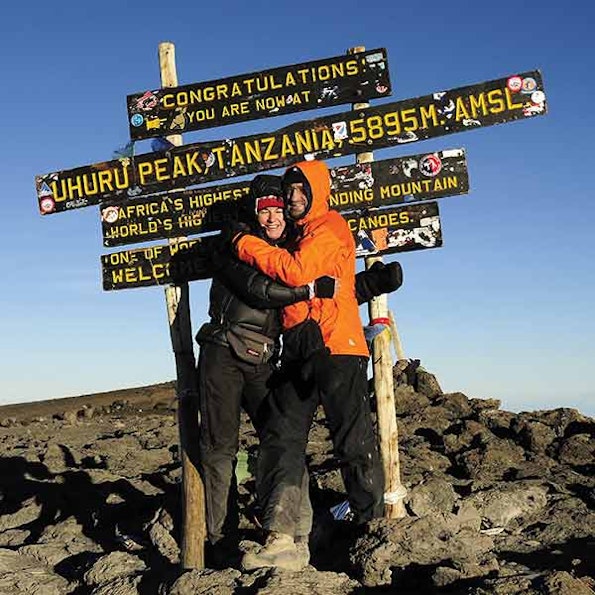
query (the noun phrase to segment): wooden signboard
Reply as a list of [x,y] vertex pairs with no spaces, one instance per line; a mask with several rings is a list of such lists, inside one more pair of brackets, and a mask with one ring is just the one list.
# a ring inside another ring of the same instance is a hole
[[100,206],[103,237],[104,246],[116,246],[173,237],[183,237],[221,229],[224,223],[236,218],[236,201],[249,192],[249,181],[223,185],[204,187],[195,190],[179,191],[143,197],[130,201],[106,201]]
[[[210,276],[205,258],[196,256],[197,244],[201,246],[201,255],[208,255],[211,243],[217,236],[208,236],[203,238],[182,242],[177,245],[161,245],[110,253],[101,256],[103,283],[104,290],[113,290],[171,284],[175,279],[187,281],[205,279]],[[437,202],[431,202],[383,209],[376,209],[359,213],[354,212],[343,215],[347,221],[356,241],[357,249],[356,256],[360,257],[432,248],[442,246],[442,239]],[[173,256],[176,274],[172,276],[170,265]],[[193,247],[193,251],[189,256],[187,251]]]
[[354,55],[343,55],[327,59],[298,64],[216,80],[171,88],[162,88],[136,93],[127,97],[127,106],[131,140],[175,134],[307,110],[389,96],[391,91],[386,50],[381,48]]
[[[464,149],[451,149],[428,154],[415,155],[362,164],[354,164],[330,169],[332,187],[330,201],[330,207],[342,212],[355,209],[379,207],[406,202],[413,202],[466,193],[469,188],[467,167]],[[105,202],[100,206],[104,246],[124,245],[170,237],[188,236],[220,229],[225,222],[231,220],[236,214],[236,200],[248,193],[250,182],[241,182],[233,184],[205,187],[192,191],[173,191],[169,193],[138,198],[132,201]]]
[[362,257],[433,248],[442,246],[442,235],[439,216],[438,204],[434,202],[367,211],[361,214],[349,213],[343,215],[347,221],[356,239],[356,257]]
[[331,185],[330,207],[341,212],[365,208],[381,207],[406,202],[415,202],[463,194],[469,192],[469,183],[467,165],[464,149],[458,148],[422,154],[418,154],[372,162],[353,164],[330,169]]
[[[153,246],[132,250],[110,253],[101,256],[103,280],[103,289],[108,290],[171,284],[172,280],[170,273],[170,260],[180,251],[188,250],[198,243],[205,242],[201,239],[196,239],[169,244]],[[192,259],[186,259],[187,270],[183,271],[189,279],[197,280],[198,279],[207,278],[202,262],[194,263]]]
[[284,167],[304,158],[329,158],[413,142],[430,138],[545,114],[547,107],[539,70],[420,97],[297,123],[274,132],[176,147],[167,152],[155,153],[37,176],[36,185],[41,214],[47,214],[98,203],[106,198],[129,197],[200,184],[219,179],[256,173],[263,170]]

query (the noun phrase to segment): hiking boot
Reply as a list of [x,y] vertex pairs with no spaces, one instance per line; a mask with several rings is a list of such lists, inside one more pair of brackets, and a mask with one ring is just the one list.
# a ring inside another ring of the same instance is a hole
[[290,535],[276,532],[271,532],[267,538],[265,544],[259,551],[251,552],[247,552],[242,559],[242,567],[246,570],[252,570],[265,567],[275,567],[287,570],[296,571],[301,570],[304,566],[293,539]]

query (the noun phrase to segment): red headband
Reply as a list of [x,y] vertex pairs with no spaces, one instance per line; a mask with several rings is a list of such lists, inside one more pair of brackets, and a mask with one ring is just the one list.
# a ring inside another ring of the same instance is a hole
[[284,204],[283,199],[279,197],[274,195],[268,195],[256,199],[255,208],[256,213],[265,208],[269,207],[284,208]]

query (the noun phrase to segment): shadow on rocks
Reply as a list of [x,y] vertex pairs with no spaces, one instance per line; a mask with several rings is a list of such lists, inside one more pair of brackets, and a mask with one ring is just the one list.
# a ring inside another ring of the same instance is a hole
[[[46,563],[67,580],[77,583],[83,575],[104,553],[128,550],[129,536],[133,536],[134,555],[143,560],[149,570],[143,574],[138,588],[140,593],[155,593],[157,586],[169,578],[174,581],[179,568],[156,543],[151,543],[146,535],[163,520],[156,518],[156,512],[167,515],[166,507],[178,512],[177,487],[170,485],[166,494],[147,494],[133,486],[128,480],[106,473],[106,479],[82,469],[70,469],[52,474],[45,465],[18,456],[0,458],[0,517],[5,525],[4,529],[17,528],[27,536],[19,544],[25,550],[38,547]],[[177,556],[179,537],[168,535]],[[88,592],[88,586],[82,586],[72,592],[76,595]],[[181,524],[170,519],[172,534]]]
[[595,538],[579,538],[568,540],[567,542],[528,552],[521,552],[501,551],[499,555],[502,559],[520,564],[536,571],[547,570],[557,570],[570,572],[576,577],[595,576]]

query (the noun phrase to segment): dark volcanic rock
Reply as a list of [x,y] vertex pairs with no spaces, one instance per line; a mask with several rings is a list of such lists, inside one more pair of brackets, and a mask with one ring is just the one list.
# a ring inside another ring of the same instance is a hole
[[461,526],[456,515],[435,513],[421,518],[409,518],[391,521],[385,520],[376,520],[371,522],[366,534],[358,540],[350,555],[351,561],[361,582],[367,587],[392,584],[398,587],[400,574],[404,574],[406,568],[411,566],[418,567],[433,568],[437,566],[450,566],[459,570],[466,578],[485,575],[493,570],[492,557],[488,555],[493,547],[493,539],[466,526]]
[[520,417],[512,421],[511,427],[512,431],[517,435],[517,439],[520,445],[531,452],[541,454],[545,453],[556,438],[556,433],[551,427],[544,423],[537,421],[529,421]]
[[419,517],[423,517],[438,512],[448,513],[452,512],[458,497],[452,486],[452,484],[445,479],[436,477],[415,486],[409,490],[407,501],[407,506],[413,515]]
[[113,552],[98,559],[88,571],[84,575],[84,580],[87,585],[103,585],[110,582],[127,577],[133,577],[146,569],[145,563],[136,556],[125,552]]
[[486,527],[506,527],[512,520],[529,517],[540,513],[546,506],[548,502],[547,497],[548,489],[544,486],[528,482],[515,482],[504,486],[500,486],[475,493],[467,499],[479,512]]
[[6,549],[0,549],[0,593],[7,595],[62,595],[72,592],[74,586],[70,585],[67,580],[40,563],[35,558]]
[[[239,569],[181,572],[181,471],[172,384],[61,401],[8,409],[0,429],[0,549],[0,593],[52,595],[65,593],[101,595],[225,593],[354,594],[374,592],[482,594],[593,593],[595,569],[595,422],[572,409],[515,413],[501,411],[499,400],[470,398],[461,393],[444,393],[435,377],[413,360],[401,360],[394,369],[401,480],[407,490],[405,519],[378,519],[359,529],[332,518],[330,508],[346,499],[340,463],[333,455],[330,434],[322,408],[317,409],[307,450],[315,518],[311,546],[311,565],[301,572],[290,573],[266,569],[243,574]],[[243,414],[239,442],[250,463],[248,476],[243,475],[239,490],[240,538],[246,543],[259,540],[253,474],[258,441],[254,429]]]
[[563,440],[557,454],[557,458],[561,463],[575,467],[583,467],[587,469],[595,470],[595,438],[590,434],[583,433],[579,434],[575,434]]
[[465,477],[477,480],[483,483],[503,479],[512,472],[522,467],[525,461],[523,449],[508,440],[496,439],[478,447],[464,452],[456,456],[456,461]]

